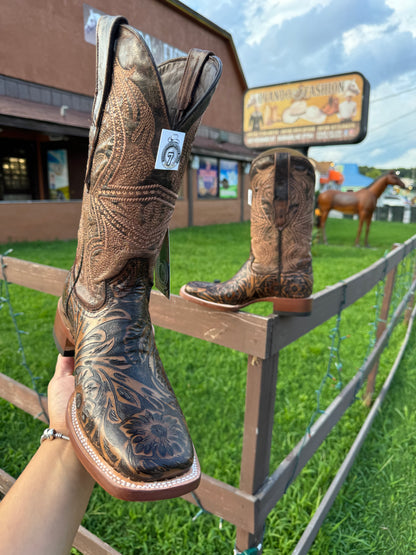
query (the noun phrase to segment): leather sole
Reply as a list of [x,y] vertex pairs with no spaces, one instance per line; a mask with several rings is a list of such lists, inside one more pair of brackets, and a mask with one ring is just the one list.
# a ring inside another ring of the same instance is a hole
[[187,293],[185,289],[187,285],[184,285],[180,290],[180,296],[187,300],[205,307],[224,312],[237,311],[251,304],[258,302],[273,302],[273,312],[283,315],[307,316],[311,314],[312,310],[313,299],[311,297],[305,298],[266,297],[249,300],[247,302],[236,305],[232,305],[205,300]]
[[200,482],[201,472],[195,449],[193,463],[188,471],[178,476],[164,480],[147,482],[141,481],[135,482],[130,480],[114,470],[107,462],[103,460],[93,448],[78,422],[75,401],[75,394],[73,394],[68,404],[67,421],[71,442],[80,461],[97,483],[111,495],[119,499],[127,501],[154,501],[179,497],[196,489]]

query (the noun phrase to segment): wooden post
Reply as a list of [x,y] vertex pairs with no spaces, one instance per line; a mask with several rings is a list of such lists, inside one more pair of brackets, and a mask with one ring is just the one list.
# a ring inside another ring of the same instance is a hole
[[193,179],[194,169],[193,171],[191,160],[188,162],[186,180],[187,186],[187,190],[188,212],[188,221],[187,226],[192,228],[193,224],[193,220],[194,200],[193,183]]
[[244,212],[246,196],[245,177],[245,172],[246,162],[241,162],[238,164],[239,178],[239,184],[240,206],[240,222],[244,222]]
[[[409,300],[407,308],[405,312],[404,318],[404,322],[407,326],[408,325],[410,320],[414,305],[415,305],[415,295],[413,294]],[[413,269],[412,280],[413,282],[416,278],[416,267],[414,264]]]
[[[379,321],[376,333],[376,340],[378,340],[385,330],[387,326],[387,322],[388,318],[395,279],[397,272],[397,265],[387,275],[384,291],[382,306],[380,312],[380,321]],[[365,405],[370,407],[375,387],[375,383],[379,365],[379,358],[368,375],[366,390],[363,399]],[[394,244],[393,249],[397,248],[400,245]]]
[[46,190],[47,185],[46,184],[44,178],[42,163],[42,154],[41,143],[38,137],[36,140],[36,150],[37,164],[38,172],[37,170],[38,186],[39,198],[42,200],[48,197]]
[[[252,495],[259,489],[269,475],[270,456],[275,404],[278,363],[278,353],[271,357],[264,360],[250,355],[248,359],[245,409],[244,430],[239,489]],[[264,522],[259,522],[254,533],[250,533],[237,527],[236,542],[236,547],[240,552],[252,547],[256,547],[262,542]]]

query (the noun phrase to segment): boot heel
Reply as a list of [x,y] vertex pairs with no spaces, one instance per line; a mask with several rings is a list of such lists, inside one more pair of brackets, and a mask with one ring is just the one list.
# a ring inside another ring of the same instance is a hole
[[310,315],[312,311],[313,298],[276,298],[274,299],[270,299],[273,303],[273,311],[281,315],[306,316]]
[[70,357],[74,357],[75,347],[75,343],[71,333],[68,328],[64,321],[62,313],[62,303],[60,298],[58,305],[55,318],[53,333],[54,338],[56,346],[59,352],[63,356]]

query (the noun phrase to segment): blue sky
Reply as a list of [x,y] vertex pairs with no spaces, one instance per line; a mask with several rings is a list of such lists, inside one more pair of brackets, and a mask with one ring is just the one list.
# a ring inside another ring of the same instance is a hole
[[309,155],[318,160],[332,160],[339,163],[353,163],[389,169],[400,167],[416,167],[416,0],[286,0],[184,0],[185,4],[231,33],[249,88],[342,73],[361,72],[370,83],[371,89],[367,137],[358,145],[343,145],[309,148]]

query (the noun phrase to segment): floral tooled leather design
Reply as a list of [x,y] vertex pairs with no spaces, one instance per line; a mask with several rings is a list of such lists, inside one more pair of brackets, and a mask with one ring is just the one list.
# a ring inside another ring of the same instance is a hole
[[[158,133],[163,128],[169,128],[168,114],[160,90],[154,91],[140,84],[143,79],[135,66],[130,68],[131,60],[148,56],[146,48],[136,38],[132,30],[122,27],[119,42],[122,46],[122,52],[116,51],[113,67],[112,86],[106,102],[99,131],[96,149],[91,153],[93,157],[91,185],[84,190],[82,214],[78,236],[83,248],[83,262],[78,281],[89,292],[97,285],[101,288],[104,280],[116,275],[131,258],[141,256],[155,258],[160,248],[175,206],[183,168],[173,172],[154,170],[156,156]],[[130,58],[122,53],[126,50],[137,55]],[[157,78],[156,68],[153,68],[155,82]]]
[[148,278],[149,264],[147,260],[131,260],[116,278],[108,282],[106,289],[106,303],[104,308],[97,311],[87,311],[75,294],[63,300],[67,308],[66,312],[73,326],[73,333],[76,338],[75,351],[75,399],[78,423],[84,434],[103,458],[117,471],[132,481],[160,479],[179,474],[192,463],[193,449],[184,417],[166,375],[155,344],[148,308],[151,283]]
[[184,296],[219,304],[242,306],[265,299],[270,300],[274,298],[300,299],[309,297],[312,293],[313,281],[311,247],[314,176],[313,166],[305,156],[290,149],[272,149],[259,156],[253,161],[250,173],[251,188],[253,192],[251,214],[251,251],[249,259],[231,279],[222,283],[200,282],[196,281],[188,283],[183,289]]
[[[200,470],[184,417],[165,372],[156,347],[148,306],[153,280],[153,269],[169,224],[199,121],[214,92],[221,73],[221,61],[211,53],[194,49],[188,56],[166,62],[158,68],[138,31],[127,25],[124,18],[105,16],[100,19],[97,29],[97,85],[90,136],[89,151],[76,258],[67,280],[57,314],[55,337],[62,353],[75,353],[75,392],[69,404],[68,417],[70,435],[80,459],[96,480],[113,495],[128,500],[157,499],[181,495],[195,488],[199,482]],[[156,169],[155,164],[162,130],[185,133],[182,151],[176,172]]]
[[251,256],[235,275],[229,280],[223,283],[201,282],[196,281],[186,284],[186,292],[199,298],[215,303],[234,305],[245,305],[257,300],[274,297],[299,298],[308,297],[312,292],[313,280],[312,269],[308,266],[304,272],[289,274],[258,274],[253,266],[254,258]]

